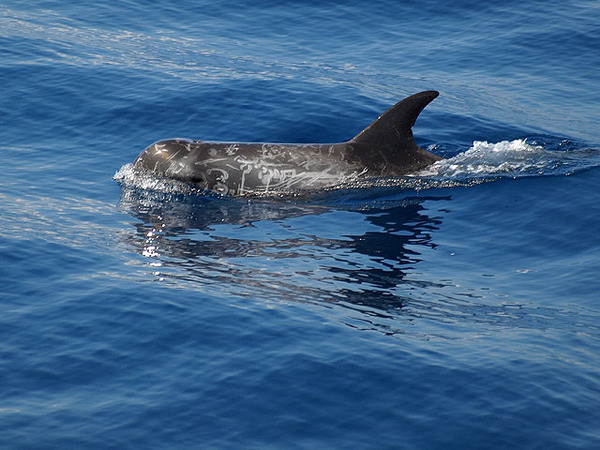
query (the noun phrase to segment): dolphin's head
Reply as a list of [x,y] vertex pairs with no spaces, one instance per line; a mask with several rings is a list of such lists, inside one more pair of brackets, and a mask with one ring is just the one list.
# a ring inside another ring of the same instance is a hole
[[159,141],[151,145],[141,152],[133,164],[135,168],[147,170],[153,172],[158,175],[168,177],[203,186],[207,180],[207,175],[194,166],[194,151],[200,141],[194,141],[182,139],[167,140]]

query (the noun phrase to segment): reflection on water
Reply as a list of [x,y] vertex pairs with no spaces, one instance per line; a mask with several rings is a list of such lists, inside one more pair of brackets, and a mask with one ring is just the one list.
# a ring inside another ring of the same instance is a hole
[[410,332],[428,339],[460,339],[467,332],[485,332],[506,327],[527,328],[551,328],[583,320],[558,311],[541,311],[538,306],[517,304],[501,291],[493,292],[493,278],[488,285],[462,287],[451,279],[440,280],[419,269],[419,261],[431,257],[436,245],[434,237],[441,224],[441,208],[432,208],[432,203],[450,201],[448,196],[417,196],[409,191],[386,197],[394,200],[351,200],[350,196],[339,197],[336,202],[309,204],[305,203],[232,200],[151,192],[123,187],[120,208],[135,217],[134,231],[126,235],[130,245],[146,258],[156,281],[176,288],[191,289],[218,298],[247,297],[267,303],[288,302],[304,302],[329,307],[333,305],[341,306],[345,312],[340,319],[349,326],[392,334],[405,333],[407,324],[420,324]]
[[189,196],[175,196],[123,188],[120,207],[140,220],[129,240],[139,253],[152,260],[157,278],[167,283],[194,283],[195,288],[223,296],[238,295],[264,299],[268,301],[336,302],[352,307],[366,307],[374,314],[384,314],[403,307],[406,287],[406,275],[419,260],[421,247],[433,247],[432,233],[440,224],[440,218],[430,216],[422,204],[424,200],[442,200],[448,197],[405,198],[376,204],[353,204],[342,207],[283,202],[253,202]]

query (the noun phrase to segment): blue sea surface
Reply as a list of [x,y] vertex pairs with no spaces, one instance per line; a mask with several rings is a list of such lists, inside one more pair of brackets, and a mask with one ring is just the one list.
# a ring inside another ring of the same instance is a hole
[[[2,0],[0,8],[0,447],[9,449],[284,448],[462,449],[475,448],[600,449],[600,3],[591,0],[391,1],[119,1],[103,2]],[[442,94],[422,112],[414,128],[417,144],[445,158],[419,174],[393,179],[380,179],[290,198],[222,198],[188,191],[183,184],[134,174],[130,163],[150,143],[167,138],[263,142],[336,142],[350,139],[401,98],[431,88]]]

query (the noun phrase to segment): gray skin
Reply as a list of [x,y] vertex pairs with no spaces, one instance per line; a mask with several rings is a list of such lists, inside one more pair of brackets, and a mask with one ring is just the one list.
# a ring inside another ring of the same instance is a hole
[[257,195],[271,195],[323,189],[362,178],[394,177],[413,173],[425,168],[441,158],[418,147],[414,141],[411,129],[422,110],[440,94],[436,91],[426,91],[411,96],[394,105],[354,138],[346,142],[331,144],[228,143],[181,139],[165,140],[154,143],[143,151],[134,162],[134,168],[150,171],[158,175],[179,180],[217,193],[236,196]]

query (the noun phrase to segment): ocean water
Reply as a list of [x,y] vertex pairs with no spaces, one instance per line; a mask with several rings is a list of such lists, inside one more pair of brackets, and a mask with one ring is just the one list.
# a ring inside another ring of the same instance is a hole
[[[183,0],[88,2],[2,0],[0,4],[0,87],[0,447],[13,449],[330,448],[456,449],[477,448],[600,448],[600,30],[600,4],[589,0],[511,1],[343,1],[213,2]],[[292,198],[222,198],[191,191],[182,184],[134,174],[130,164],[144,147],[160,139],[179,137],[210,140],[273,142],[335,142],[351,138],[401,98],[428,88],[442,93],[420,116],[413,131],[420,146],[447,158],[422,172],[404,178],[375,180]]]

